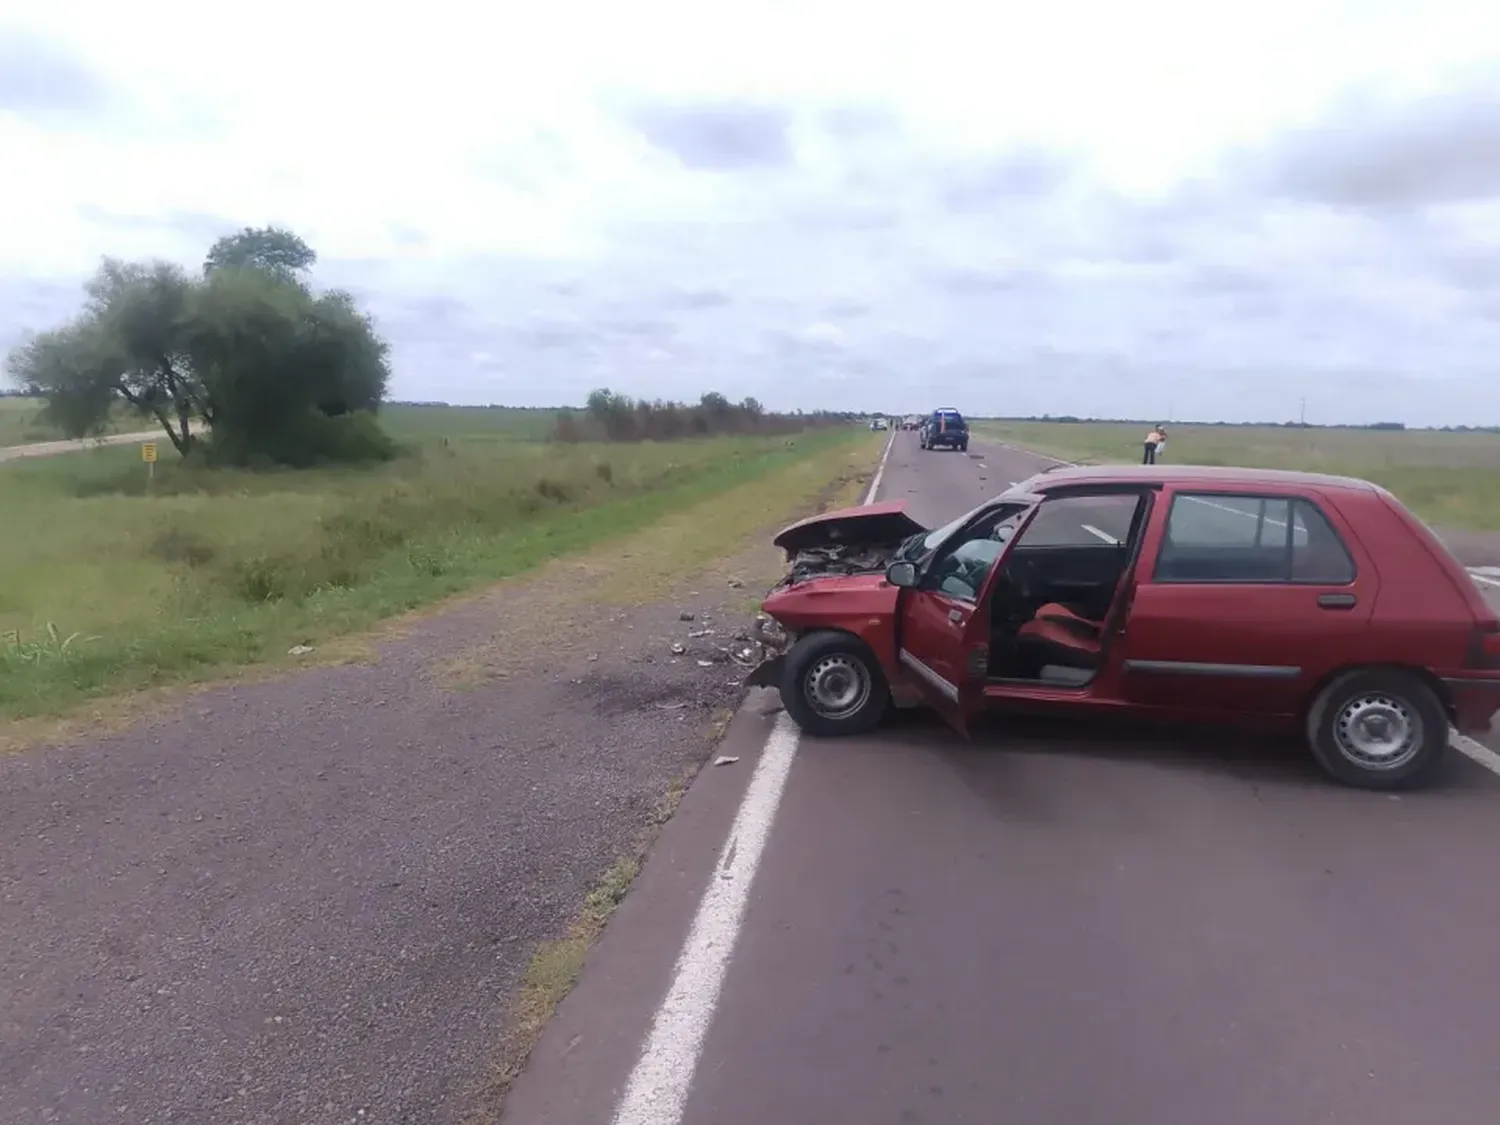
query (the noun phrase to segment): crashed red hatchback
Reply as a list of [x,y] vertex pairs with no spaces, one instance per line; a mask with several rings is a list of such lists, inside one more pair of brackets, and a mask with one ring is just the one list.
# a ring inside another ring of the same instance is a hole
[[1112,466],[1059,469],[1035,476],[939,529],[925,529],[897,501],[832,512],[794,524],[774,540],[786,553],[790,570],[764,600],[761,633],[769,653],[747,682],[779,688],[788,713],[808,733],[827,736],[860,733],[877,725],[888,706],[930,705],[961,733],[985,709],[1012,709],[1281,726],[1302,731],[1319,766],[1340,782],[1379,790],[1406,787],[1427,776],[1446,751],[1449,730],[1486,731],[1500,706],[1500,620],[1442,542],[1388,491],[1363,480],[1294,472],[1194,466]]

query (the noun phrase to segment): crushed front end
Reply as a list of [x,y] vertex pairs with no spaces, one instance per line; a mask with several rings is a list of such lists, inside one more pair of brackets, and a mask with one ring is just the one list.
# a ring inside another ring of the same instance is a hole
[[[928,530],[906,515],[904,503],[894,502],[831,512],[799,522],[784,530],[773,542],[785,551],[787,571],[767,593],[751,635],[759,648],[760,661],[745,680],[747,686],[779,687],[786,654],[803,632],[830,625],[838,615],[839,593],[851,593],[855,584],[868,585],[872,576],[882,575],[900,546],[912,536]],[[809,613],[816,601],[817,612]]]

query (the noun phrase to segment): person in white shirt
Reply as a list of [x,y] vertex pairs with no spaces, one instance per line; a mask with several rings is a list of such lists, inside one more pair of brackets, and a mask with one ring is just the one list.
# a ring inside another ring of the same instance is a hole
[[1147,435],[1143,444],[1143,464],[1155,464],[1160,445],[1165,439],[1160,427],[1155,427]]

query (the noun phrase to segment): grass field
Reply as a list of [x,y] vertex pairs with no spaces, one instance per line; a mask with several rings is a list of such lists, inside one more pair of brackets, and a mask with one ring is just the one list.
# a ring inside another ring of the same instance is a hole
[[[39,400],[13,397],[0,397],[0,448],[11,446],[59,440],[66,437],[61,431],[43,422],[40,417],[42,407]],[[150,428],[137,416],[117,412],[105,429],[106,433],[125,432]]]
[[390,429],[415,447],[415,454],[378,469],[254,473],[184,468],[164,458],[150,491],[135,447],[106,448],[0,467],[0,521],[19,532],[0,539],[0,717],[58,714],[89,698],[166,683],[214,677],[233,667],[282,657],[292,644],[313,644],[651,523],[676,510],[822,457],[843,464],[851,447],[870,443],[872,436],[852,429],[793,437],[709,439],[662,444],[559,447],[534,440],[536,414],[477,409],[399,408],[391,411]]
[[[1422,430],[1390,431],[1343,429],[1169,425],[1165,461],[1172,463],[1288,468],[1350,475],[1372,480],[1392,490],[1429,522],[1440,527],[1500,530],[1500,434]],[[1092,463],[1139,462],[1146,426],[1106,423],[977,422],[976,433],[1069,460]]]

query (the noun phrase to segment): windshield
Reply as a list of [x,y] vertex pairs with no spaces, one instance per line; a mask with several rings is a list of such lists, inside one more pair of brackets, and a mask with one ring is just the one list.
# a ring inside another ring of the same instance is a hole
[[[957,531],[984,511],[995,509],[994,501],[987,501],[944,525],[931,531],[915,533],[903,542],[894,557],[901,561],[914,561],[937,549]],[[1013,510],[996,529],[995,538],[1008,538],[1008,534],[1000,534],[1003,527],[1013,531],[1015,523],[1030,505],[1018,503],[1002,506]]]

